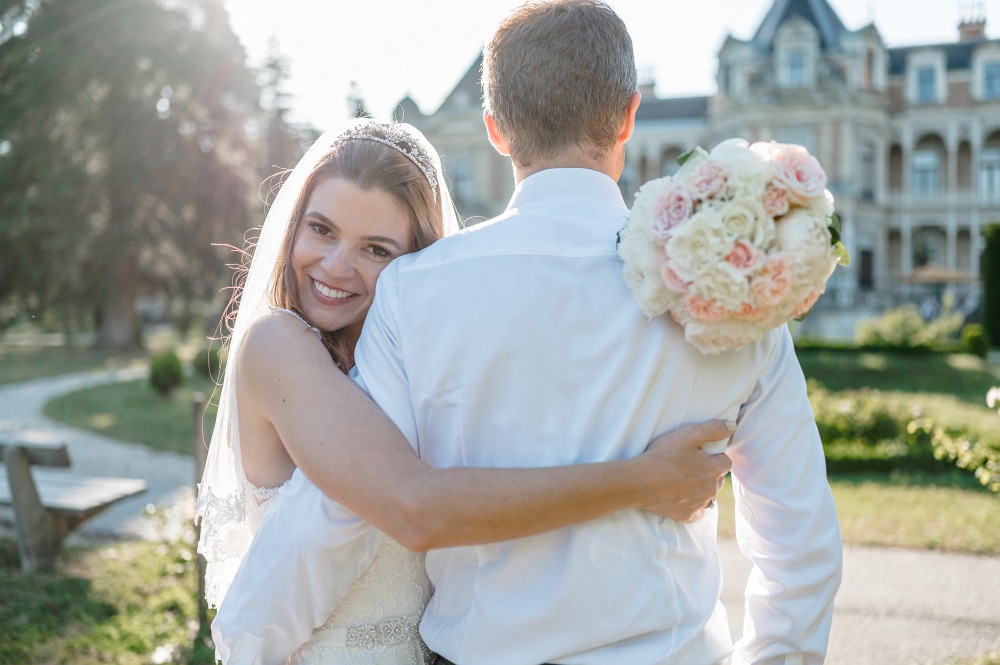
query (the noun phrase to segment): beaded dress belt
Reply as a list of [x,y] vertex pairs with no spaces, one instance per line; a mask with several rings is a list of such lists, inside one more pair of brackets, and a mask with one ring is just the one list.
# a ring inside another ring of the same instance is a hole
[[[438,655],[434,665],[457,665],[446,658],[442,656]],[[544,665],[552,665],[550,664],[541,664]]]
[[326,628],[316,632],[311,641],[311,645],[338,647],[345,647],[370,650],[380,647],[396,645],[411,640],[418,640],[420,616],[410,617],[391,617],[373,623],[353,625],[347,628]]

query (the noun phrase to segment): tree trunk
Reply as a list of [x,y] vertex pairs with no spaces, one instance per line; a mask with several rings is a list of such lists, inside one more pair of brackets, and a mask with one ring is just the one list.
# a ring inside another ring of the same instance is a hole
[[140,332],[136,310],[137,291],[136,286],[138,277],[137,264],[134,251],[130,247],[119,256],[111,258],[105,276],[104,296],[98,306],[98,326],[95,347],[105,349],[135,349],[141,346]]

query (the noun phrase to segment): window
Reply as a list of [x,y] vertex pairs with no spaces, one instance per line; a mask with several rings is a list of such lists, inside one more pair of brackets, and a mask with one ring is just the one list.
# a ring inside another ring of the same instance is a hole
[[874,252],[870,249],[861,249],[859,260],[858,281],[858,287],[863,290],[872,290],[874,287]]
[[459,157],[450,163],[447,173],[450,191],[457,207],[469,206],[475,203],[475,184],[470,161],[466,158]]
[[806,55],[804,51],[800,49],[795,49],[788,52],[788,62],[787,81],[789,87],[804,87],[806,84]]
[[875,168],[875,147],[871,142],[866,142],[863,146],[861,151],[860,188],[860,195],[862,200],[869,201],[874,201],[874,196],[876,179]]
[[929,66],[922,66],[917,71],[917,82],[916,101],[919,103],[932,103],[937,101],[935,68]]
[[923,195],[938,193],[940,186],[940,177],[939,155],[935,150],[922,149],[914,152],[912,162],[912,188],[914,194]]
[[991,200],[1000,200],[1000,148],[987,148],[983,150],[980,159],[980,191],[987,198]]
[[866,89],[874,89],[875,56],[875,52],[869,48],[866,52],[862,86]]
[[983,68],[983,99],[1000,99],[1000,62],[991,62],[985,64]]

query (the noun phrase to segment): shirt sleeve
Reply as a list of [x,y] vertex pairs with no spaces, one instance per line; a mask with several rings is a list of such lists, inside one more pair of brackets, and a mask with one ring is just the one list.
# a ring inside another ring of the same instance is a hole
[[370,564],[384,537],[382,533],[325,495],[297,469],[289,482],[271,503],[212,625],[212,633],[218,656],[225,665],[277,665],[310,638],[313,629],[325,623],[348,591],[351,584]]
[[746,611],[742,638],[737,642],[733,665],[820,665],[825,658],[833,612],[833,601],[840,584],[842,569],[842,540],[835,506],[827,479],[824,454],[802,374],[787,326],[769,334],[774,341],[766,364],[747,403],[742,407],[730,451],[736,501],[736,530],[739,547],[753,564],[745,593]]
[[375,295],[355,351],[355,369],[351,376],[355,381],[389,417],[419,454],[416,417],[411,396],[409,379],[403,359],[403,341],[400,335],[398,309],[399,300],[398,271],[401,259],[397,259],[384,269],[378,280]]

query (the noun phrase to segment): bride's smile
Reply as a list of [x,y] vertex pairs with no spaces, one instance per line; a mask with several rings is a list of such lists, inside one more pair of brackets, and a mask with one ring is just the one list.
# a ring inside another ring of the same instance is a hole
[[309,198],[304,216],[297,231],[291,254],[291,263],[301,295],[303,314],[321,329],[327,331],[346,330],[355,340],[359,335],[374,295],[377,278],[383,268],[394,258],[411,250],[411,226],[407,209],[395,196],[378,189],[365,190],[340,178],[332,177],[319,183]]

